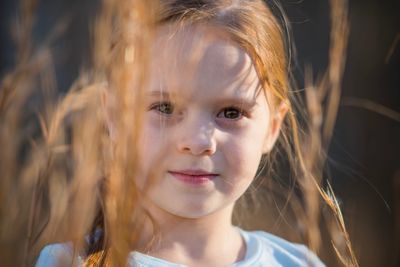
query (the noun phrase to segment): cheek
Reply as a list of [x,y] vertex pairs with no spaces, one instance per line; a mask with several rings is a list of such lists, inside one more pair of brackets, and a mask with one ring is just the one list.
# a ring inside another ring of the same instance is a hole
[[[138,176],[135,180],[140,188],[143,188],[145,184],[149,180],[148,177],[156,176],[158,170],[161,168],[162,162],[161,162],[163,151],[165,151],[165,143],[163,140],[162,134],[159,129],[155,129],[151,124],[144,123],[138,142],[139,172]],[[159,168],[154,168],[155,165]]]
[[141,165],[143,169],[149,169],[146,167],[150,164],[150,159],[154,157],[153,155],[154,151],[153,152],[153,147],[151,144],[151,140],[155,140],[153,135],[154,135],[152,131],[146,126],[148,125],[144,125],[144,126],[138,141],[139,152],[140,164]]
[[252,181],[255,175],[261,158],[262,152],[262,148],[264,136],[260,131],[248,131],[231,139],[224,144],[225,149],[224,149],[223,153],[228,166],[227,167],[230,171],[231,175],[240,182],[247,182]]
[[167,129],[162,126],[162,122],[158,121],[154,122],[153,120],[149,119],[145,119],[142,129],[141,134],[138,141],[139,151],[140,152],[139,157],[143,162],[143,166],[149,166],[153,161],[162,159],[163,155],[166,155],[167,150],[171,149],[169,146],[171,142],[166,141],[170,139]]

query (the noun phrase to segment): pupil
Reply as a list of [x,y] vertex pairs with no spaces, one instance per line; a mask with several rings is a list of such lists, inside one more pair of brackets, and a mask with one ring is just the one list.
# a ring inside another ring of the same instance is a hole
[[173,112],[173,109],[171,105],[166,103],[162,104],[159,107],[159,111],[163,113],[170,114]]
[[226,118],[231,118],[229,119],[237,118],[238,116],[238,111],[234,109],[226,109],[224,113],[226,114],[224,114]]

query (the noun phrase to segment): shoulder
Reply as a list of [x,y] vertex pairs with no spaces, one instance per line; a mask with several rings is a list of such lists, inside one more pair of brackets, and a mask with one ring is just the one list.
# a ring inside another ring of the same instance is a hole
[[240,230],[242,235],[245,240],[247,247],[246,258],[244,262],[249,262],[250,266],[254,266],[254,264],[267,263],[271,266],[288,266],[307,267],[311,266],[316,267],[321,267],[325,266],[316,255],[303,245],[290,242],[284,239],[269,233],[262,231],[248,231]]
[[35,266],[38,267],[51,267],[55,266],[59,267],[68,266],[68,267],[73,266],[82,266],[82,261],[81,257],[77,255],[76,251],[75,251],[70,243],[62,243],[58,244],[53,244],[45,246],[40,253],[40,254]]

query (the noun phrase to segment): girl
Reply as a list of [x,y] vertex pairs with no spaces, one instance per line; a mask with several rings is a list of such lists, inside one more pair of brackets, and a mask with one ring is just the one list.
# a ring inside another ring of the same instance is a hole
[[[325,266],[306,246],[293,243],[263,231],[248,232],[232,224],[232,216],[236,203],[253,182],[263,155],[269,155],[279,137],[284,121],[295,121],[289,95],[288,60],[285,50],[283,31],[269,7],[261,0],[242,1],[238,0],[169,0],[162,2],[157,14],[157,21],[152,44],[149,48],[148,77],[145,88],[137,96],[136,107],[139,111],[137,122],[140,127],[135,138],[137,146],[136,171],[134,178],[135,196],[119,196],[122,200],[131,197],[136,199],[134,214],[129,213],[125,216],[134,221],[130,241],[126,246],[131,251],[126,258],[130,266]],[[42,250],[36,266],[108,264],[110,256],[117,257],[118,249],[113,248],[113,234],[108,232],[113,206],[104,199],[99,218],[88,238],[88,250],[76,253],[71,243],[49,245]],[[110,141],[116,144],[121,136],[121,130],[118,124],[118,108],[115,104],[119,99],[109,91],[103,95]],[[113,187],[106,184],[112,182],[112,169],[103,183],[102,198],[113,193]],[[135,62],[135,57],[140,55],[126,51],[124,55],[127,62]],[[111,149],[111,160],[118,160],[118,146]],[[289,134],[283,134],[283,140],[287,140]]]

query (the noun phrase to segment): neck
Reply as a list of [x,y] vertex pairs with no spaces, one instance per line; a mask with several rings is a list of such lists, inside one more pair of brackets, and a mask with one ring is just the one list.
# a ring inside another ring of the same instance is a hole
[[[209,215],[194,219],[175,216],[155,208],[151,208],[150,212],[157,223],[156,227],[159,234],[159,242],[153,245],[147,253],[153,256],[173,262],[186,264],[190,266],[214,266],[229,265],[242,259],[245,253],[245,247],[244,242],[236,228],[232,225],[231,220],[233,204]],[[151,228],[144,230],[143,241],[147,242],[152,239],[153,233]]]

